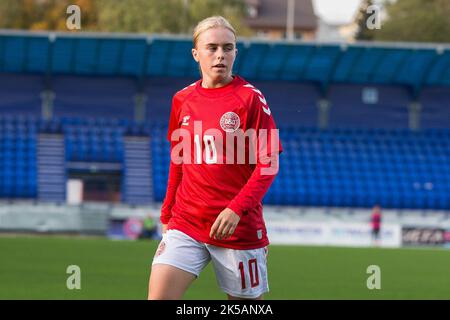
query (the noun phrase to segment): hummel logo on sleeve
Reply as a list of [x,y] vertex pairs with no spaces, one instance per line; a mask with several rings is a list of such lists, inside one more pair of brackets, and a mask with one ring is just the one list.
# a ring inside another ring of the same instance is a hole
[[189,125],[189,121],[190,117],[189,115],[185,116],[184,116],[182,121],[182,125],[187,126]]
[[262,92],[254,87],[254,86],[250,84],[247,84],[243,86],[249,88],[250,88],[255,92],[258,94],[259,99],[262,103],[262,108],[265,113],[270,116],[271,115],[271,111],[267,104],[267,102],[263,95],[262,96]]

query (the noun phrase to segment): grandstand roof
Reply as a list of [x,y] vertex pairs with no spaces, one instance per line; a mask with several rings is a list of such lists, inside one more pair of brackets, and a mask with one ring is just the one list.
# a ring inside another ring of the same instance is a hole
[[[373,43],[334,43],[271,41],[265,41],[250,39],[241,39],[238,43],[238,53],[233,71],[249,79],[262,80],[282,80],[318,83],[325,91],[330,83],[382,84],[407,86],[418,92],[425,86],[450,86],[450,45],[437,44]],[[148,76],[183,76],[198,77],[198,67],[191,55],[192,41],[190,37],[179,36],[135,34],[73,33],[52,33],[41,32],[35,33],[16,31],[0,31],[0,72],[44,74],[48,76],[55,74],[68,74],[98,76],[130,76],[144,79]]]

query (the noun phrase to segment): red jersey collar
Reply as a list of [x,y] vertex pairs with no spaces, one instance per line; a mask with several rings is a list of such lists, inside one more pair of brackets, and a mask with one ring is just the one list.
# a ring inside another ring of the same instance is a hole
[[243,81],[239,76],[235,75],[233,75],[233,80],[225,86],[217,88],[205,88],[201,86],[202,79],[198,80],[196,83],[196,90],[201,94],[208,97],[215,98],[223,96],[232,93],[237,86]]

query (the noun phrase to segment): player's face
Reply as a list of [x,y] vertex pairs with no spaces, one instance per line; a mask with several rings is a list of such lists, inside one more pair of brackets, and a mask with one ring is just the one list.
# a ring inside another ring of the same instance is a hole
[[192,50],[193,57],[200,65],[204,82],[213,87],[229,82],[231,80],[232,68],[237,52],[234,34],[229,30],[223,27],[219,27],[209,29],[201,33],[197,41],[197,47]]

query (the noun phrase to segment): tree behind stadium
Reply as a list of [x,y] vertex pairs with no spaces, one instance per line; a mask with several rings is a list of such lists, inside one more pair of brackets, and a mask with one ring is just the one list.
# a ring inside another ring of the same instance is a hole
[[396,1],[386,1],[387,18],[380,30],[376,30],[374,34],[374,39],[382,41],[400,41],[423,42],[450,42],[450,1],[446,0],[398,0]]
[[66,26],[67,13],[66,8],[70,5],[78,5],[81,10],[81,21],[82,31],[173,33],[190,33],[197,22],[207,16],[220,14],[228,17],[230,21],[237,29],[240,35],[249,35],[253,33],[241,23],[245,16],[245,4],[243,0],[144,0],[122,1],[100,0],[1,0],[0,5],[0,29],[50,30],[67,31]]
[[373,5],[373,0],[363,0],[359,8],[359,10],[356,17],[355,22],[358,26],[358,30],[356,36],[355,34],[355,39],[358,40],[369,41],[374,39],[375,35],[375,30],[370,30],[367,26],[367,22],[370,17],[370,13],[366,10]]

